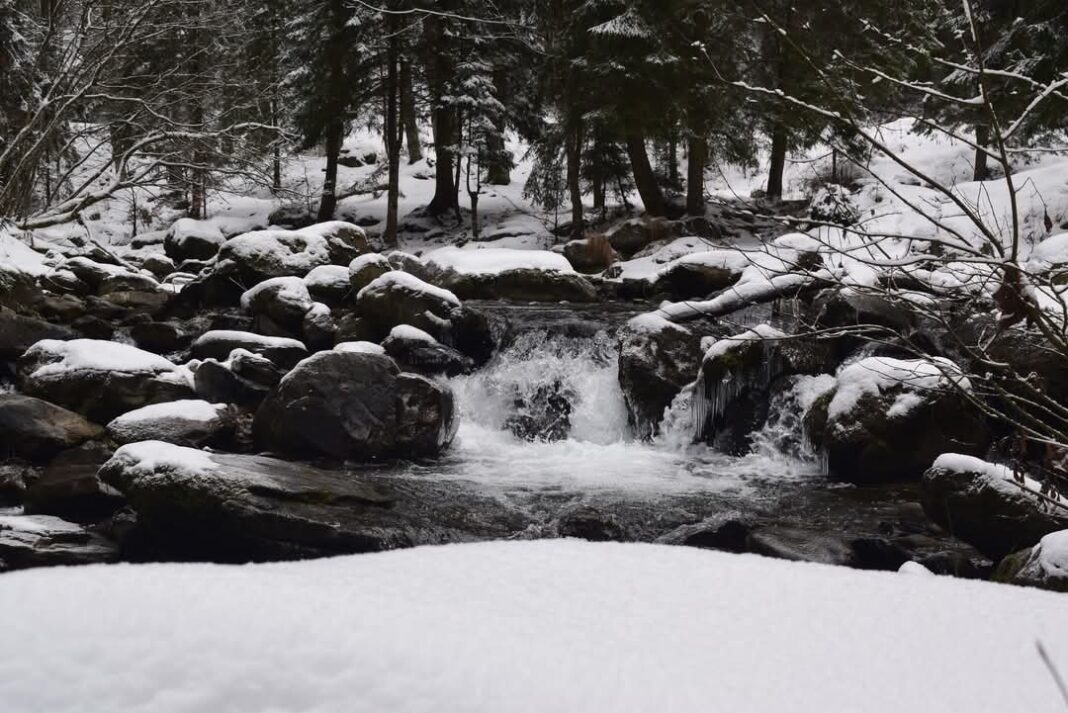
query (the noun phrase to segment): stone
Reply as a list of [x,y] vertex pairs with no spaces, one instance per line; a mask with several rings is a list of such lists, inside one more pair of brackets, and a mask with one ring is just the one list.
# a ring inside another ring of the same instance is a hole
[[87,420],[79,414],[37,398],[16,394],[0,394],[0,450],[4,455],[20,457],[33,462],[41,462],[62,451],[103,436],[103,429]]

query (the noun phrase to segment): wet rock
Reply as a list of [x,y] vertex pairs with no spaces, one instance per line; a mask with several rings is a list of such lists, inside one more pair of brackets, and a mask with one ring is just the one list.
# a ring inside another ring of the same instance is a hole
[[567,384],[558,379],[551,383],[538,385],[532,393],[517,393],[513,402],[514,413],[506,420],[505,426],[518,438],[530,441],[539,441],[552,442],[566,439],[571,429],[570,417],[572,409],[572,401],[578,397]]
[[460,299],[450,291],[433,286],[408,273],[400,271],[392,271],[384,274],[362,289],[358,293],[356,314],[384,337],[395,326],[407,324],[426,331],[439,340],[448,330],[452,313],[462,307]]
[[107,431],[112,440],[119,444],[126,444],[140,441],[155,440],[185,446],[220,446],[232,441],[237,425],[235,410],[223,403],[211,403],[201,400],[189,399],[180,401],[150,405],[124,414],[113,420],[107,426]]
[[1017,475],[1007,467],[989,463],[970,456],[953,454],[939,457],[922,477],[922,506],[929,517],[953,535],[971,544],[990,557],[999,558],[1037,544],[1045,535],[1068,528],[1068,510],[1065,499],[1051,492],[1048,497],[1059,501],[1062,505],[1056,505],[1043,497],[1044,486],[1023,474]]
[[38,478],[29,485],[25,494],[25,510],[30,513],[54,515],[76,522],[85,523],[97,522],[109,516],[124,504],[122,496],[112,487],[102,482],[98,476],[99,469],[113,454],[109,448],[98,442],[92,442],[59,454],[51,461]]
[[32,482],[37,477],[37,473],[33,467],[26,463],[18,460],[7,460],[0,463],[0,507],[7,507],[21,504],[23,499],[27,484]]
[[115,333],[115,329],[112,324],[107,320],[92,314],[86,314],[73,321],[71,327],[75,330],[77,334],[85,338],[96,340],[111,340]]
[[216,225],[205,221],[183,218],[172,224],[167,233],[164,242],[164,248],[166,255],[174,261],[179,263],[187,259],[208,260],[215,257],[226,240],[223,234]]
[[669,265],[658,275],[653,287],[655,291],[669,294],[674,299],[703,298],[732,286],[738,281],[742,273],[740,268],[705,263],[697,261],[678,260]]
[[0,571],[46,566],[89,564],[113,562],[118,558],[118,550],[114,543],[78,525],[47,515],[0,515]]
[[271,337],[238,330],[211,330],[197,338],[191,346],[191,353],[194,359],[207,359],[226,360],[234,349],[241,349],[264,356],[276,364],[286,369],[292,368],[296,363],[308,356],[309,352],[303,343],[292,338]]
[[212,403],[225,403],[254,408],[259,406],[270,392],[272,386],[259,383],[245,376],[234,373],[232,361],[220,362],[214,359],[206,359],[196,366],[194,378],[195,393],[199,398]]
[[47,320],[67,324],[86,314],[86,303],[81,299],[71,295],[42,292],[38,296],[34,303],[35,308],[39,314]]
[[70,341],[43,340],[31,347],[18,362],[18,383],[23,392],[69,408],[97,422],[105,422],[125,412],[150,404],[187,398],[193,391],[190,371],[174,364],[159,356],[124,344],[94,340],[79,339]]
[[103,436],[103,430],[77,413],[33,397],[16,394],[0,394],[0,451],[3,455],[23,458],[35,462],[40,462],[64,450]]
[[31,346],[42,339],[69,340],[77,336],[72,330],[31,317],[22,315],[6,308],[0,307],[0,361],[15,361]]
[[250,559],[288,559],[384,550],[417,545],[507,537],[527,527],[529,520],[493,498],[485,498],[463,490],[463,486],[426,479],[400,479],[367,471],[334,471],[263,457],[214,454],[157,443],[125,445],[102,470],[102,477],[122,491],[137,514],[137,526],[123,545],[134,556],[195,558],[216,561],[242,561]]
[[457,350],[440,343],[427,333],[407,325],[402,325],[394,328],[382,343],[385,352],[398,363],[403,370],[431,376],[440,375],[453,376],[471,371],[474,367],[473,361]]
[[557,534],[561,537],[576,538],[596,542],[605,542],[609,541],[624,542],[629,540],[626,530],[616,517],[588,505],[571,508],[560,515],[556,523]]
[[700,337],[689,329],[653,315],[642,315],[630,321],[622,331],[619,364],[619,378],[630,420],[640,438],[648,439],[657,434],[665,411],[684,388],[695,380],[703,353],[700,347]]
[[139,348],[158,354],[165,354],[181,350],[190,344],[191,337],[175,324],[170,322],[153,321],[133,325],[130,329],[130,336]]
[[445,387],[416,376],[401,374],[395,363],[387,357],[364,353],[329,351],[314,355],[297,366],[259,408],[254,421],[254,436],[260,447],[294,455],[325,456],[338,459],[365,460],[387,457],[417,457],[438,455],[451,441],[457,430],[452,393]]
[[1039,588],[1059,592],[1068,592],[1068,530],[1062,530],[1044,536],[1036,546],[1008,556],[1000,563],[994,575],[995,581]]

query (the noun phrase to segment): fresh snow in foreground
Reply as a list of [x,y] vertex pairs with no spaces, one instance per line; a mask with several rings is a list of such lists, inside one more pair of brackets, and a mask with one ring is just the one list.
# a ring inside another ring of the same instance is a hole
[[198,565],[127,565],[37,570],[0,576],[0,602],[7,645],[0,652],[0,700],[10,713],[239,711],[493,712],[756,711],[998,711],[1064,711],[1064,703],[1035,650],[1040,639],[1061,671],[1068,669],[1068,618],[1063,595],[946,578],[867,572],[682,548],[557,541],[445,546],[307,562],[237,567]]

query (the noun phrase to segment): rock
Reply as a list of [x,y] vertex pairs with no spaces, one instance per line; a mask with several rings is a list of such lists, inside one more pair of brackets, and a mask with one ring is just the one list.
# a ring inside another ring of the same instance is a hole
[[462,306],[460,299],[453,293],[427,283],[408,273],[400,271],[393,271],[383,274],[358,292],[356,314],[370,325],[375,332],[384,336],[395,326],[406,324],[422,329],[441,341],[441,337],[449,330],[451,314]]
[[305,342],[314,350],[330,349],[335,343],[338,327],[333,317],[330,307],[322,303],[317,302],[307,311],[302,321],[301,333],[303,334]]
[[[1037,544],[1044,535],[1068,528],[1068,508],[1055,505],[1042,498],[1043,485],[1024,475],[1017,479],[1009,468],[989,463],[967,455],[947,454],[939,457],[922,477],[922,506],[929,517],[956,537],[973,545],[983,553],[996,559]],[[1062,505],[1068,504],[1063,498],[1058,498]]]
[[230,442],[237,428],[236,414],[232,408],[222,403],[211,403],[201,400],[184,400],[151,405],[126,413],[111,421],[107,426],[108,435],[118,444],[154,440],[185,446],[219,446]]
[[41,566],[74,565],[112,562],[118,559],[118,548],[110,541],[75,524],[48,515],[0,515],[0,572],[4,569],[13,570]]
[[316,222],[316,217],[313,211],[304,204],[286,204],[279,207],[270,213],[268,217],[269,225],[293,230],[297,230],[312,225]]
[[871,357],[849,365],[838,373],[836,390],[819,400],[806,418],[806,427],[814,443],[826,449],[830,471],[835,478],[855,483],[918,479],[940,453],[956,450],[973,455],[984,453],[992,437],[984,418],[959,390],[970,387],[957,367],[947,360],[902,360],[885,357]]
[[563,246],[563,255],[575,270],[581,273],[601,273],[619,260],[619,255],[613,248],[609,240],[604,235],[592,235],[583,239],[570,241]]
[[46,292],[39,294],[34,306],[38,313],[47,320],[67,324],[86,314],[86,303],[76,296]]
[[157,279],[161,280],[177,271],[177,267],[174,261],[165,255],[152,254],[145,257],[140,263],[142,268],[152,273]]
[[385,352],[399,364],[404,370],[432,376],[437,375],[453,376],[471,371],[474,367],[473,361],[455,349],[441,344],[430,335],[423,331],[408,325],[401,325],[393,328],[381,345]]
[[[323,265],[314,269],[304,277],[304,281],[310,294],[314,300],[332,306],[342,305],[350,295],[354,296],[356,292],[350,282],[350,271],[348,267],[336,265]],[[355,262],[361,259],[357,257]]]
[[37,471],[31,466],[19,460],[0,461],[0,507],[7,507],[19,505],[22,503],[27,483],[32,482],[37,476]]
[[427,254],[424,261],[428,268],[436,272],[432,281],[453,292],[462,299],[475,299],[550,302],[568,301],[575,302],[592,302],[600,299],[597,290],[589,280],[575,272],[565,257],[554,252],[497,248],[465,249],[447,246]]
[[98,476],[99,469],[112,455],[112,451],[102,444],[94,442],[65,451],[52,460],[37,479],[30,484],[25,494],[26,511],[30,513],[54,515],[80,523],[96,522],[109,516],[125,504],[122,496],[115,489],[101,481]]
[[39,281],[44,288],[57,293],[67,293],[82,296],[93,293],[93,288],[81,279],[72,271],[59,266],[40,276]]
[[220,229],[215,225],[206,221],[183,218],[172,224],[167,232],[164,242],[164,249],[168,257],[177,262],[189,259],[206,260],[215,257],[226,240]]
[[282,328],[293,334],[301,334],[304,317],[313,305],[313,301],[303,280],[297,277],[279,277],[264,281],[244,293],[241,298],[241,304],[243,308],[257,318],[265,316]]
[[206,359],[196,366],[194,379],[195,393],[200,399],[213,403],[228,403],[253,408],[258,407],[270,392],[272,385],[261,384],[234,372],[232,361],[220,362],[214,359]]
[[230,369],[238,376],[260,386],[271,387],[277,385],[284,376],[287,371],[264,356],[241,349],[233,350],[228,361]]
[[162,289],[158,286],[147,289],[113,291],[103,295],[102,299],[118,307],[130,310],[136,310],[151,314],[158,314],[166,308],[173,298],[173,293]]
[[111,340],[115,333],[115,329],[109,321],[93,315],[87,314],[73,321],[71,327],[75,330],[77,334],[83,337],[96,340]]
[[264,356],[284,369],[292,368],[298,362],[308,356],[309,352],[303,343],[295,339],[280,337],[272,337],[236,330],[212,330],[205,333],[195,340],[191,346],[191,353],[194,359],[206,359],[227,360],[234,349],[241,349]]
[[74,410],[97,422],[105,422],[125,412],[145,405],[184,398],[192,394],[192,379],[188,369],[176,365],[161,357],[125,344],[89,339],[78,339],[69,341],[43,340],[31,347],[18,362],[18,382],[22,391]]
[[369,460],[386,457],[417,457],[438,455],[451,441],[457,428],[451,391],[444,387],[417,376],[401,374],[395,363],[387,357],[364,353],[330,351],[319,353],[301,362],[279,385],[258,410],[254,422],[254,438],[261,448],[294,455],[320,455],[338,459]]
[[711,250],[682,256],[670,262],[657,273],[653,281],[653,290],[671,295],[675,299],[703,298],[732,286],[740,279],[744,270],[750,263],[752,258],[737,250]]
[[40,462],[62,451],[103,436],[103,429],[78,414],[37,398],[15,394],[0,394],[0,452],[6,455],[19,457],[34,462]]
[[657,434],[665,412],[682,390],[694,381],[698,373],[703,353],[700,347],[700,337],[687,328],[673,323],[654,314],[645,314],[631,320],[621,332],[621,342],[619,362],[619,378],[630,420],[640,438],[647,439]]
[[625,528],[614,515],[604,513],[593,507],[586,505],[570,508],[560,515],[556,523],[557,534],[561,537],[577,538],[595,542],[626,542],[629,538]]
[[38,290],[33,277],[15,266],[4,261],[0,263],[0,308],[20,309],[35,296]]
[[393,270],[393,266],[387,258],[377,253],[370,253],[356,258],[349,264],[349,285],[353,291],[357,293],[383,275]]
[[426,479],[401,479],[368,471],[334,471],[262,457],[215,454],[150,441],[122,447],[101,471],[102,477],[122,491],[137,514],[137,527],[124,544],[125,549],[153,559],[162,556],[228,561],[292,559],[460,541],[505,538],[526,528],[530,520],[493,498],[482,497],[463,490],[462,485]]
[[994,575],[995,581],[1039,588],[1059,592],[1068,592],[1068,529],[1045,535],[1035,547],[1007,556],[999,565]]
[[175,323],[159,321],[151,321],[134,325],[130,329],[130,336],[139,348],[158,354],[165,354],[181,350],[189,344],[191,336],[185,333]]
[[626,221],[609,231],[606,235],[611,245],[619,254],[628,259],[648,245],[664,240],[671,235],[670,223],[666,220],[655,218],[640,218]]
[[0,307],[0,361],[14,361],[35,343],[44,339],[63,340],[73,339],[77,336],[72,330],[31,317],[18,314],[6,308]]

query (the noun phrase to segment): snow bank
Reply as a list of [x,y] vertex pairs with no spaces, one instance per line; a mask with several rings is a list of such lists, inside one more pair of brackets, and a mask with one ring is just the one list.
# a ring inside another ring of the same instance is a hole
[[1058,669],[1068,670],[1068,627],[1063,595],[940,577],[909,577],[689,549],[647,545],[544,541],[455,545],[296,563],[228,567],[201,565],[127,565],[33,570],[0,577],[0,604],[9,645],[0,650],[0,695],[7,711],[60,713],[154,711],[438,712],[711,711],[938,711],[942,713],[986,711],[1063,712],[1063,701],[1034,648],[1043,642]]
[[830,420],[851,412],[861,398],[867,395],[880,395],[886,390],[901,386],[905,391],[898,396],[888,412],[891,417],[904,415],[922,402],[921,393],[957,388],[965,390],[970,389],[970,382],[953,362],[943,358],[906,360],[884,357],[870,357],[846,366],[837,375],[838,387],[828,407],[828,416]]
[[431,252],[424,256],[424,261],[440,268],[453,270],[458,273],[466,275],[493,275],[512,270],[523,269],[532,269],[571,273],[575,270],[563,255],[549,251],[502,248],[471,248],[445,247]]

